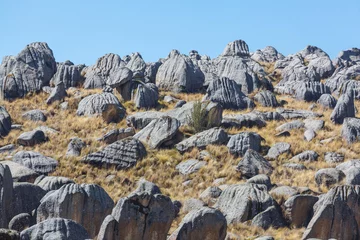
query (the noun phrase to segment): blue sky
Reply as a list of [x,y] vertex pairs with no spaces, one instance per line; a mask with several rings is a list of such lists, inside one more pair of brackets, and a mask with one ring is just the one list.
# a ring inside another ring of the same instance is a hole
[[77,64],[84,63],[88,65],[95,63],[96,59],[107,53],[113,52],[122,56],[135,52],[140,52],[146,61],[154,61],[165,56],[174,48],[185,54],[194,49],[213,58],[221,53],[228,42],[241,38],[246,41],[251,51],[272,45],[285,55],[297,52],[310,44],[320,47],[333,58],[342,50],[354,47],[360,48],[360,0],[344,0],[340,1],[330,0],[256,0],[242,1],[238,0],[206,1],[201,0],[161,1],[140,0],[136,1],[106,0],[99,1],[89,0],[31,0],[0,0],[0,20],[1,26],[0,57],[18,54],[29,42],[40,41],[47,42],[52,49],[57,61],[70,60]]

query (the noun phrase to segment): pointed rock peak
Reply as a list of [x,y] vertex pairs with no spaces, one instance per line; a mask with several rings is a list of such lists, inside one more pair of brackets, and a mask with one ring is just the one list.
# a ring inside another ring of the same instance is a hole
[[75,64],[69,60],[66,60],[64,63],[64,65],[71,66]]
[[175,50],[173,50],[169,53],[168,58],[172,58],[177,56],[181,54],[180,53],[179,51],[174,49]]
[[241,40],[238,40],[228,43],[224,50],[222,54],[222,56],[235,56],[246,57],[250,56],[248,46],[245,41]]

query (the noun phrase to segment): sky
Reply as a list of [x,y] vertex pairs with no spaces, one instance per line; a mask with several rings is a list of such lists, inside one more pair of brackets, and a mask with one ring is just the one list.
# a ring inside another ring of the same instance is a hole
[[70,60],[76,64],[93,65],[98,58],[107,53],[116,53],[122,57],[133,52],[140,52],[146,62],[156,61],[160,58],[166,57],[173,48],[186,55],[191,49],[214,58],[221,54],[227,43],[239,39],[246,41],[251,52],[271,45],[285,55],[295,53],[310,45],[319,46],[333,58],[341,51],[354,47],[360,48],[360,0],[250,0],[246,1],[236,0],[166,0],[139,0],[135,1],[113,0],[30,0],[0,0],[0,58],[7,55],[15,55],[31,42],[47,42],[58,62]]

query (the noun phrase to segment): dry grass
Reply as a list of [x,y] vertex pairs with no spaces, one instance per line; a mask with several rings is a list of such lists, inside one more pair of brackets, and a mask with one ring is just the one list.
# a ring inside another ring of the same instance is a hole
[[[224,184],[231,184],[244,182],[234,168],[241,159],[229,155],[226,146],[207,146],[206,150],[210,152],[212,157],[205,160],[209,163],[197,173],[189,176],[182,176],[175,170],[175,166],[181,161],[198,157],[200,150],[195,149],[182,155],[175,149],[153,150],[148,150],[148,155],[133,168],[128,170],[118,171],[113,168],[101,169],[84,164],[80,160],[87,154],[102,149],[105,145],[95,139],[112,129],[126,126],[125,120],[117,124],[107,124],[100,118],[76,117],[76,108],[79,101],[72,97],[74,93],[70,93],[68,99],[70,108],[64,111],[60,109],[56,103],[49,106],[45,104],[46,94],[42,93],[10,102],[2,102],[12,117],[14,123],[23,124],[23,131],[29,131],[40,125],[44,125],[56,129],[60,133],[49,135],[50,141],[34,147],[19,147],[18,150],[34,150],[58,160],[60,165],[52,175],[70,177],[78,183],[96,183],[103,187],[115,201],[127,195],[134,190],[136,183],[140,178],[144,178],[155,183],[161,188],[163,193],[170,196],[174,200],[184,200],[192,197],[197,198],[203,190],[212,185],[215,179],[224,178]],[[329,189],[317,187],[314,182],[314,174],[318,169],[331,166],[324,162],[324,153],[328,151],[336,151],[344,153],[346,159],[356,158],[360,153],[360,142],[349,146],[340,137],[341,126],[334,125],[329,120],[331,110],[314,109],[324,114],[323,118],[326,122],[325,129],[321,130],[313,141],[307,142],[303,140],[303,130],[292,131],[290,137],[274,138],[275,128],[285,122],[269,122],[265,128],[258,128],[228,129],[229,133],[233,134],[243,131],[253,131],[258,133],[265,139],[264,146],[270,146],[279,141],[284,141],[291,144],[291,154],[282,155],[278,160],[270,162],[276,168],[271,177],[272,182],[280,185],[305,186],[316,192],[325,192]],[[266,231],[249,226],[245,223],[229,226],[229,232],[239,235],[244,239],[253,239],[260,235],[271,235],[278,239],[300,239],[304,229],[270,229]],[[285,169],[281,165],[289,161],[292,156],[306,150],[313,150],[319,153],[319,161],[312,163],[303,163],[307,167],[307,171],[297,171]],[[66,150],[69,140],[73,135],[82,138],[87,144],[80,157],[65,158]],[[21,115],[25,112],[34,109],[41,109],[47,111],[48,120],[44,123],[38,123],[22,120]],[[285,96],[278,96],[278,100],[287,100],[285,108],[308,109],[311,103],[301,102]],[[202,100],[203,94],[173,94],[166,92],[160,92],[160,98],[169,95],[188,101]],[[0,146],[16,142],[16,138],[20,135],[21,131],[13,129],[6,138],[1,139]],[[155,110],[163,111],[173,108],[176,103],[166,103],[160,99],[160,107]],[[126,107],[128,114],[138,111],[145,111],[136,109],[131,102],[123,103]],[[172,231],[176,228],[184,215],[183,213],[173,222]],[[320,140],[336,136],[334,141],[321,145]],[[99,92],[99,90],[80,90],[85,95]],[[274,109],[261,107],[255,107],[260,111],[274,111]],[[244,113],[249,111],[227,111],[223,113]],[[191,183],[185,186],[182,182],[191,179]],[[358,109],[360,109],[360,103],[356,102]]]

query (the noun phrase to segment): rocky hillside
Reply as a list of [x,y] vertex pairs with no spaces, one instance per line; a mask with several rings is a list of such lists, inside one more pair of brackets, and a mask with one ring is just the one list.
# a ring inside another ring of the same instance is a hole
[[17,56],[4,56],[0,68],[0,239],[90,239],[105,240],[140,239],[215,239],[360,239],[360,119],[357,112],[360,106],[360,49],[355,48],[343,51],[333,61],[321,48],[309,46],[295,54],[285,57],[271,46],[251,53],[245,41],[237,40],[228,44],[221,55],[213,59],[194,50],[185,56],[175,49],[157,62],[147,63],[138,52],[122,57],[112,53],[101,56],[93,66],[76,65],[70,61],[56,62],[51,48],[45,43],[30,43]]

